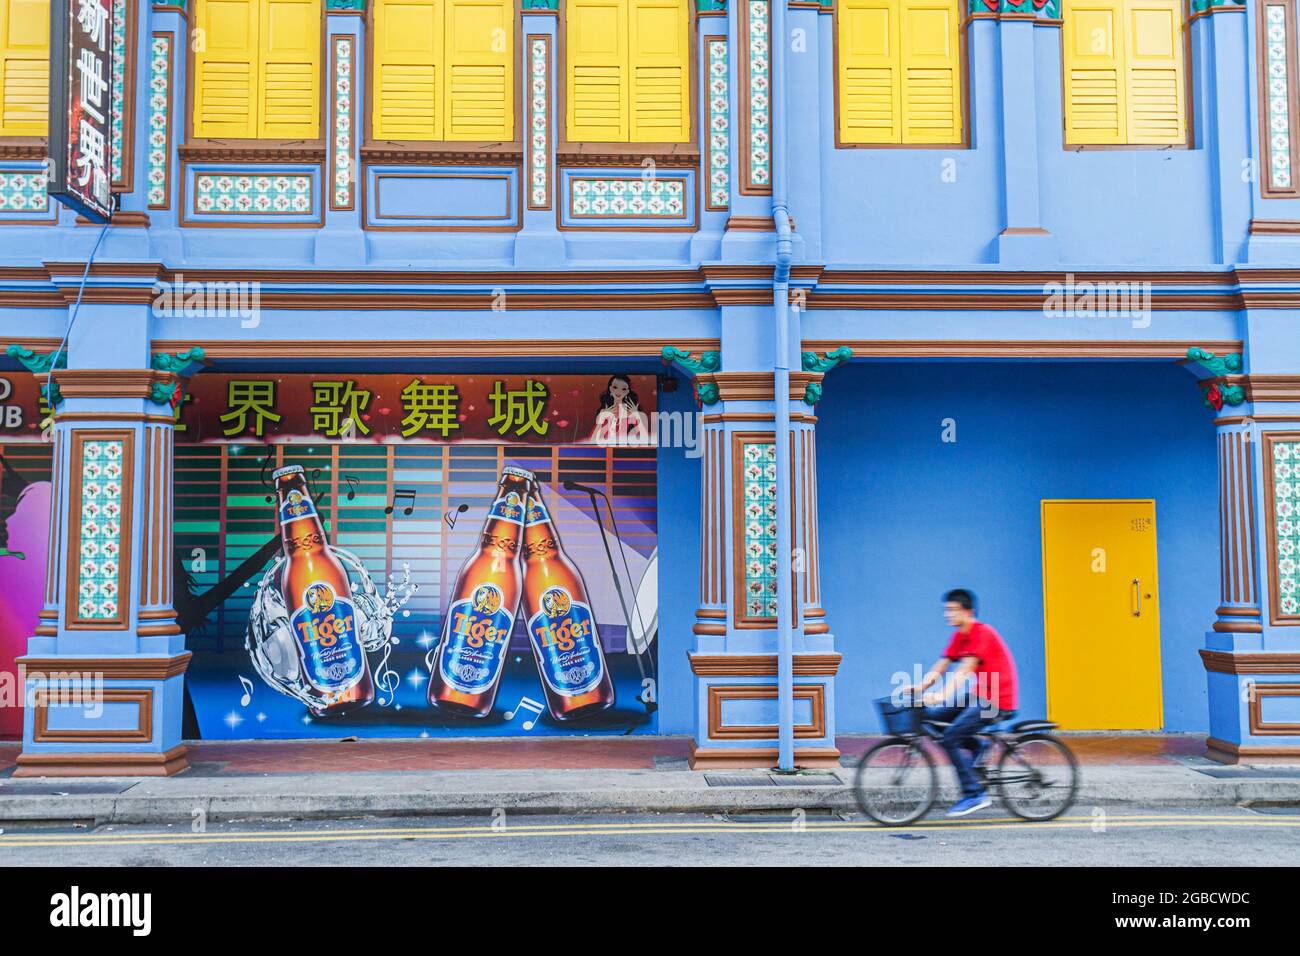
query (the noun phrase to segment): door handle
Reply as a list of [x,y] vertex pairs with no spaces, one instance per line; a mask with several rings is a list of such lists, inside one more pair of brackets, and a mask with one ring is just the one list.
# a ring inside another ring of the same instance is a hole
[[1132,584],[1134,589],[1133,594],[1134,600],[1132,613],[1134,617],[1141,617],[1141,603],[1142,599],[1140,579],[1134,577]]

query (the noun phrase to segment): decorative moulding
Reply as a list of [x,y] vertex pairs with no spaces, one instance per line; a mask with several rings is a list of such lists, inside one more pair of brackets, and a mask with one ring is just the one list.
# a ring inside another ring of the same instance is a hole
[[818,378],[807,382],[803,398],[806,404],[813,406],[822,398],[822,384],[821,375],[852,358],[852,349],[846,346],[841,346],[819,357],[814,351],[805,351],[800,354],[803,371],[819,373]]
[[203,348],[197,346],[185,351],[176,353],[161,352],[153,354],[151,366],[154,370],[171,374],[173,378],[152,382],[149,400],[156,404],[166,404],[175,409],[181,402],[184,392],[184,380],[201,370],[206,361]]
[[1014,15],[1053,20],[1059,19],[1061,15],[1061,0],[970,0],[969,11],[971,15],[997,16]]
[[1196,347],[1190,347],[1187,351],[1187,359],[1208,373],[1210,377],[1203,379],[1200,383],[1205,404],[1217,412],[1222,410],[1225,404],[1234,406],[1241,405],[1245,400],[1244,390],[1238,385],[1227,383],[1224,376],[1240,374],[1242,367],[1242,356],[1238,353],[1228,353],[1220,357],[1209,351]]
[[[59,350],[56,362],[54,353],[37,353],[33,350],[16,344],[10,344],[6,350],[8,357],[16,359],[31,373],[39,377],[46,377],[51,369],[67,369],[67,350]],[[57,380],[51,383],[52,396],[45,395],[46,385],[41,383],[41,393],[51,407],[61,401],[62,397]]]
[[[712,374],[721,368],[720,352],[711,350],[702,351],[698,359],[691,357],[690,351],[681,350],[671,346],[663,346],[661,353],[661,358],[664,364],[676,363],[693,377]],[[718,387],[714,381],[695,381],[696,398],[703,405],[713,405],[719,401]]]

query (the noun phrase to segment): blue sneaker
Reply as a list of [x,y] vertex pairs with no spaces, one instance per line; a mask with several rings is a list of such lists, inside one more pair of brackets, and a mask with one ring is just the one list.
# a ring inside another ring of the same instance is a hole
[[949,818],[961,817],[982,809],[990,807],[992,803],[987,794],[981,794],[976,796],[963,799],[953,806],[946,814]]

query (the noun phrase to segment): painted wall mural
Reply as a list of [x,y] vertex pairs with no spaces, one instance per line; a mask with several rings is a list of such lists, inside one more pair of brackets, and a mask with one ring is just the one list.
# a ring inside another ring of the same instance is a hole
[[175,528],[179,620],[194,656],[187,677],[190,707],[187,735],[201,738],[613,734],[656,732],[657,624],[656,458],[648,427],[657,395],[654,376],[206,375],[195,376],[178,413]]
[[[49,533],[51,489],[51,445],[37,442],[13,443],[6,441],[0,448],[0,576],[5,585],[0,590],[0,738],[19,738],[22,727],[21,692],[15,660],[26,652],[27,642],[36,628],[43,600]],[[5,428],[7,439],[12,433]]]

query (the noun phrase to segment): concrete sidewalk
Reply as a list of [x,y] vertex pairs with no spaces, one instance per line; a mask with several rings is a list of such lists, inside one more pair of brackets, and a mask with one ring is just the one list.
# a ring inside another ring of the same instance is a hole
[[[541,813],[620,811],[719,812],[817,810],[850,811],[856,808],[851,787],[855,760],[872,738],[841,738],[846,757],[838,770],[780,776],[757,770],[692,772],[686,766],[687,743],[681,738],[574,738],[545,741],[449,741],[267,742],[195,744],[189,770],[171,778],[0,779],[0,827],[42,823],[183,823],[247,819],[490,813],[496,810]],[[1222,766],[1204,758],[1200,738],[1147,735],[1104,736],[1069,736],[1081,764],[1080,807],[1137,806],[1220,807],[1238,805],[1300,805],[1300,766]],[[952,772],[942,767],[943,801],[956,798]],[[16,753],[14,747],[0,748],[0,777]]]

